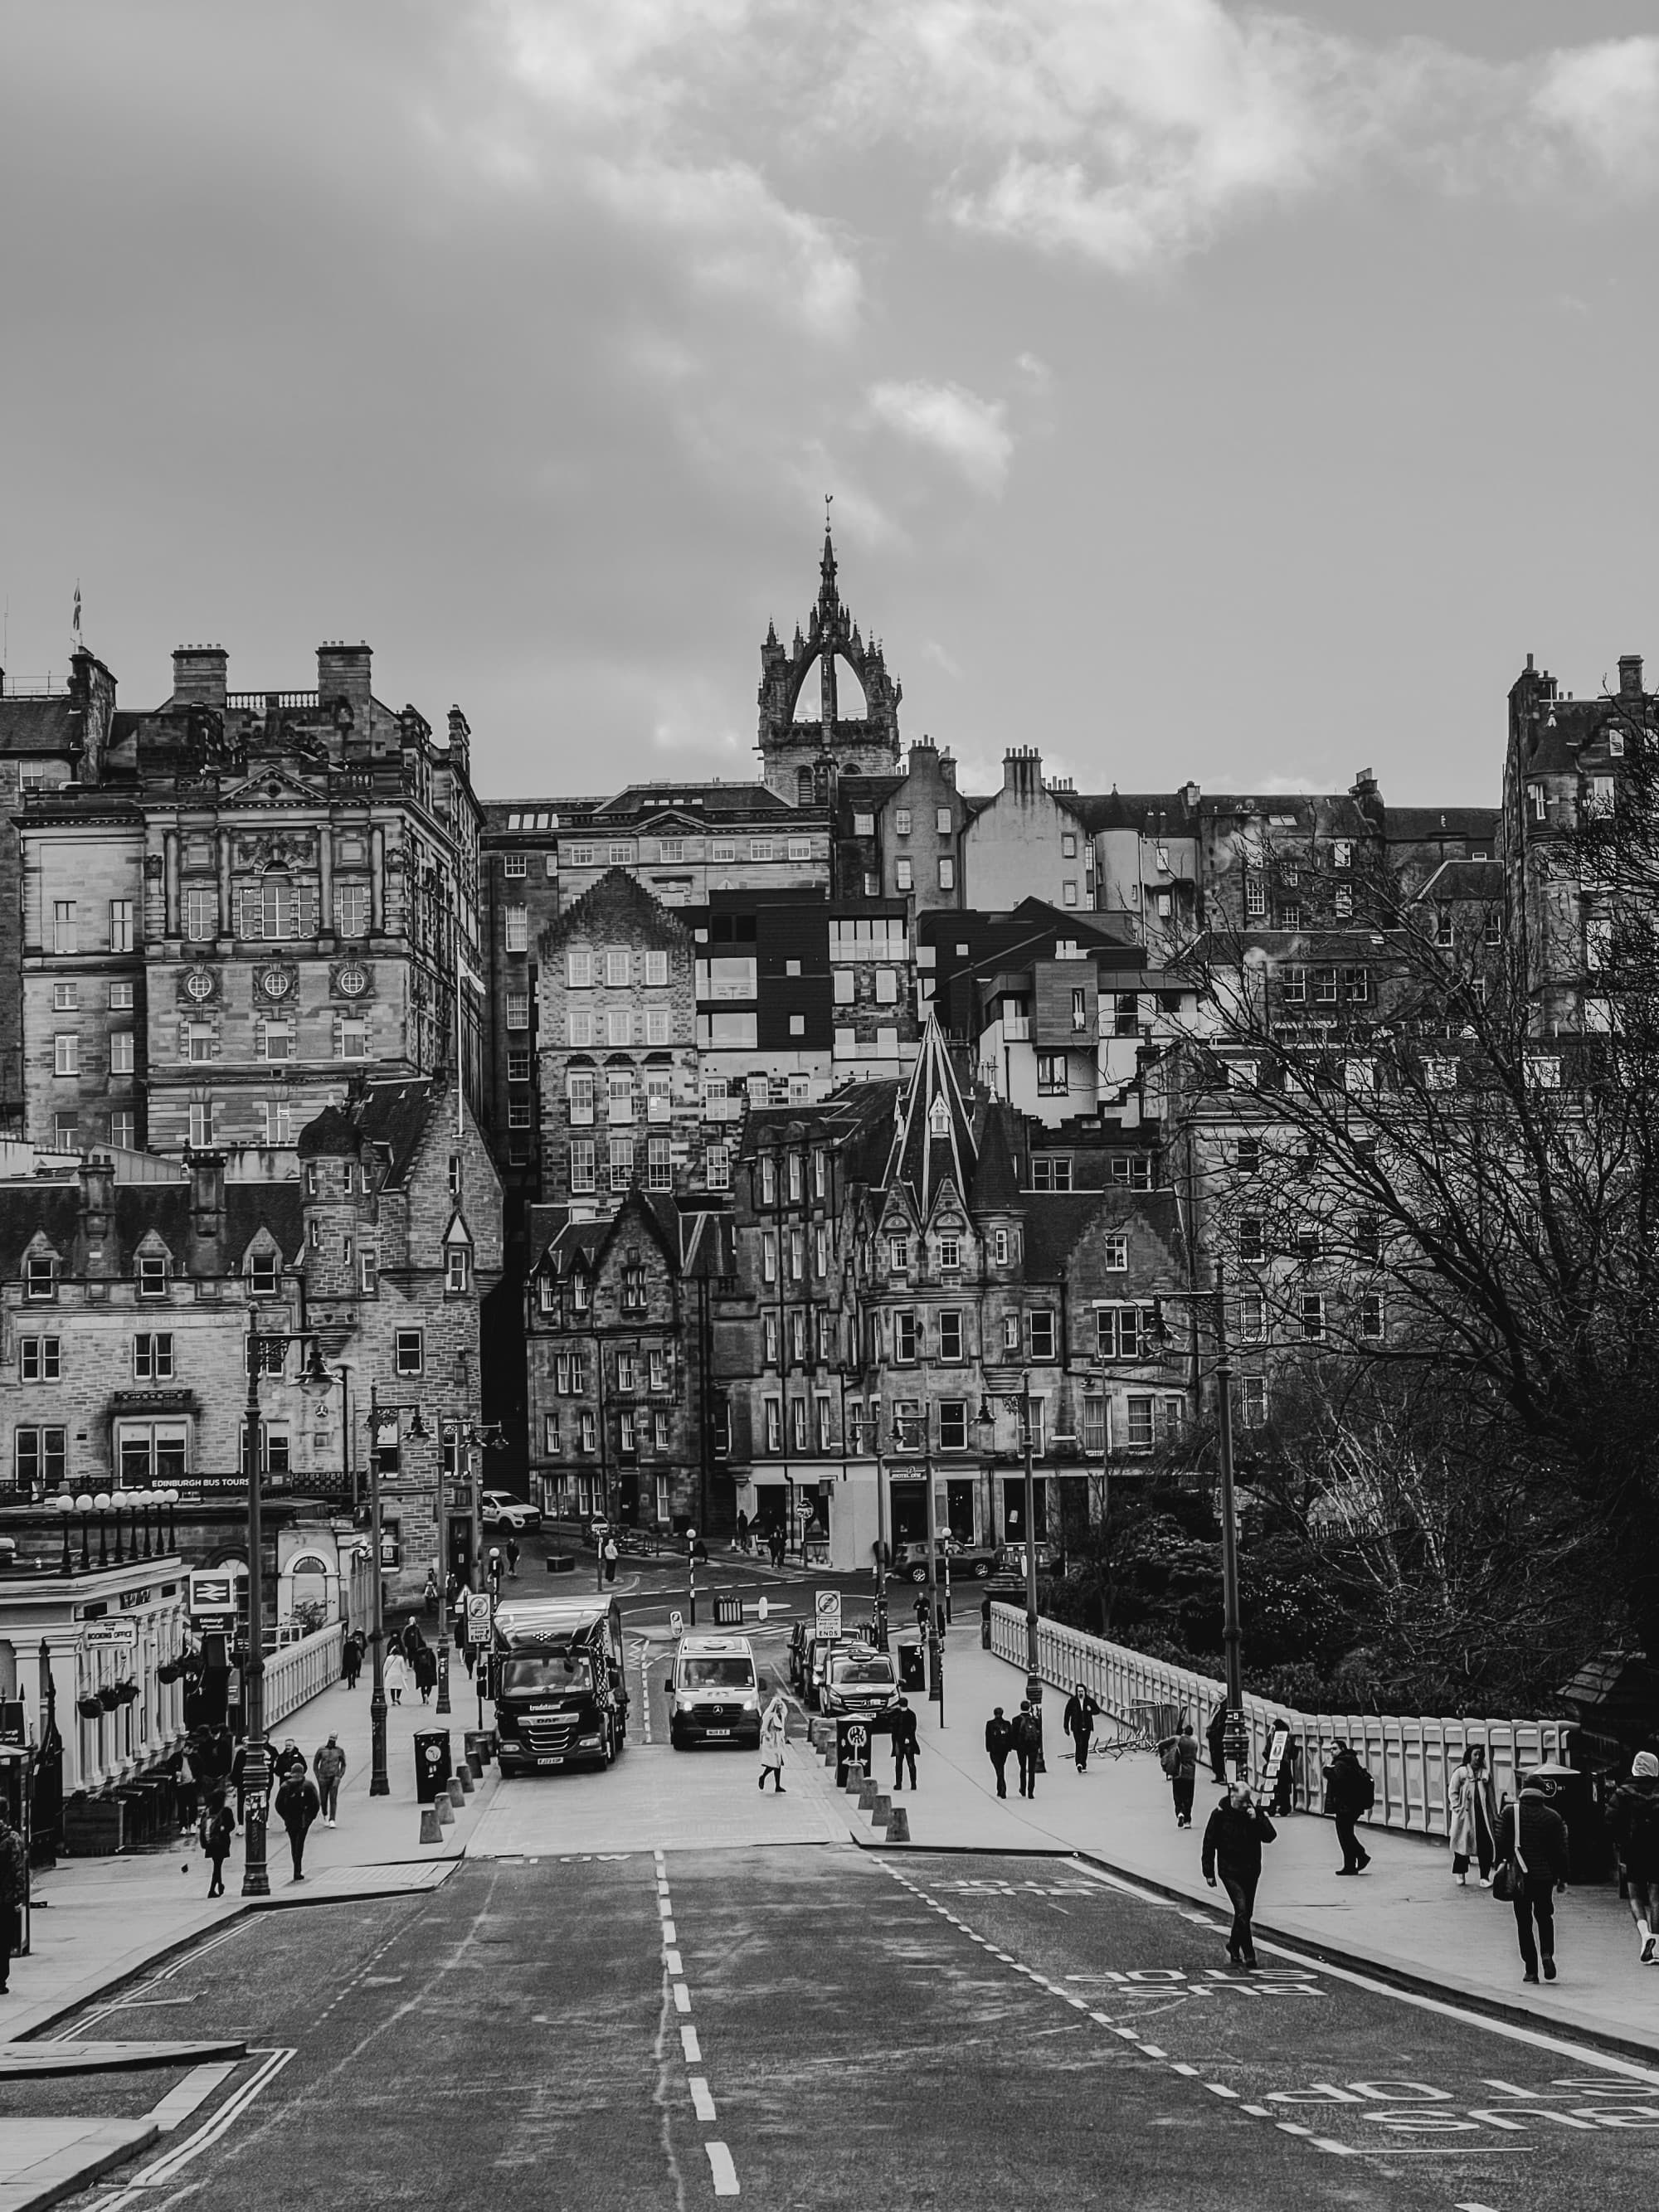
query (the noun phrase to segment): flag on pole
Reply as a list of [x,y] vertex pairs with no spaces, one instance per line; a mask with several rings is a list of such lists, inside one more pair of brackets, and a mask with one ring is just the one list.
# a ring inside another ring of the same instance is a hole
[[74,597],[72,629],[74,635],[79,641],[82,627],[82,594],[80,586],[77,582]]

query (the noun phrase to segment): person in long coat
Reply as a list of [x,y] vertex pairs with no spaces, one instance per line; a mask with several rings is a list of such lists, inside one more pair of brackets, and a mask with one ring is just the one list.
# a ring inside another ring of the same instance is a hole
[[1478,1745],[1466,1748],[1449,1782],[1449,1843],[1453,1856],[1453,1875],[1460,1886],[1467,1887],[1467,1874],[1472,1858],[1477,1862],[1480,1885],[1489,1887],[1498,1818],[1490,1775],[1486,1769],[1485,1747]]
[[782,1778],[787,1731],[787,1707],[781,1692],[775,1691],[761,1720],[761,1768],[757,1786],[763,1791],[769,1772],[775,1781],[775,1794],[786,1794]]

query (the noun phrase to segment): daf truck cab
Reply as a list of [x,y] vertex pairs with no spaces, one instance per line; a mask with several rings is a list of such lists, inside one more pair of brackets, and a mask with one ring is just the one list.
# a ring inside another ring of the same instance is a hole
[[629,1701],[625,1686],[620,1611],[615,1600],[512,1600],[496,1608],[489,1661],[489,1689],[494,1700],[499,1761],[502,1775],[560,1768],[583,1761],[607,1768],[624,1747]]

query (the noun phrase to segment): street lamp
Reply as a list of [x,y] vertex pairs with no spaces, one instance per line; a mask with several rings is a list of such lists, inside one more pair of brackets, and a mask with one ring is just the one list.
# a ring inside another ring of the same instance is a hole
[[369,1794],[374,1797],[391,1794],[386,1760],[386,1720],[388,1707],[384,1679],[384,1595],[382,1583],[382,1537],[380,1449],[382,1429],[389,1423],[396,1443],[398,1417],[405,1413],[413,1413],[408,1437],[411,1442],[425,1442],[429,1436],[418,1404],[379,1401],[376,1386],[371,1383],[371,1407],[366,1418],[370,1437],[370,1486],[371,1542],[373,1550],[371,1658],[372,1668],[371,1714],[371,1771]]
[[63,1523],[63,1549],[59,1573],[67,1577],[74,1571],[70,1552],[70,1524],[75,1510],[75,1498],[66,1488],[57,1494],[55,1504]]
[[[1028,1690],[1035,1695],[1039,1685],[1036,1571],[1035,1541],[1035,1483],[1029,1373],[1023,1373],[1021,1394],[1003,1395],[1000,1401],[1004,1408],[1020,1420],[1024,1460],[1024,1503]],[[982,1396],[978,1425],[988,1441],[994,1430],[994,1416],[989,1401]]]
[[1222,1270],[1217,1263],[1212,1286],[1207,1291],[1165,1293],[1154,1299],[1151,1331],[1153,1344],[1166,1348],[1171,1338],[1163,1310],[1166,1305],[1179,1304],[1212,1309],[1217,1346],[1215,1374],[1218,1389],[1218,1442],[1221,1494],[1224,1602],[1224,1651],[1227,1708],[1224,1728],[1224,1752],[1233,1759],[1236,1772],[1243,1772],[1247,1744],[1243,1707],[1242,1651],[1231,1390],[1231,1370]]
[[[923,1399],[919,1419],[925,1490],[925,1520],[927,1550],[927,1587],[928,1675],[928,1697],[938,1704],[939,1724],[944,1726],[944,1693],[937,1583],[938,1540],[936,1502],[931,1455],[931,1432],[928,1400]],[[908,1448],[903,1431],[906,1418],[895,1410],[892,1442],[901,1449]],[[919,1417],[913,1415],[908,1419],[916,1425]]]
[[285,1351],[291,1343],[308,1346],[310,1359],[301,1382],[307,1388],[329,1388],[331,1381],[322,1362],[319,1340],[314,1332],[266,1332],[250,1325],[246,1340],[246,1388],[244,1447],[247,1486],[248,1607],[247,1655],[244,1690],[245,1740],[244,1774],[246,1826],[244,1897],[270,1894],[266,1849],[270,1772],[264,1724],[264,1654],[261,1512],[262,1442],[258,1383],[265,1367],[266,1346]]
[[90,1571],[91,1563],[89,1553],[89,1524],[95,1502],[92,1493],[82,1492],[75,1499],[75,1510],[80,1518],[82,1536],[80,1565],[83,1572]]
[[876,1586],[873,1622],[877,1648],[885,1652],[890,1647],[887,1581],[887,1549],[886,1471],[881,1425],[881,1398],[874,1395],[868,1401],[875,1462],[878,1532],[876,1549]]

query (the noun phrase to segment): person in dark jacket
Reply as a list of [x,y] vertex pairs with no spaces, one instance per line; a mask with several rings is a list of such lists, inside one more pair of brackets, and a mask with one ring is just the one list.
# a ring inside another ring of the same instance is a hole
[[1540,1957],[1545,1980],[1555,1980],[1553,1897],[1566,1887],[1569,1863],[1567,1829],[1561,1816],[1548,1802],[1541,1778],[1533,1775],[1523,1779],[1520,1800],[1504,1806],[1498,1822],[1497,1846],[1499,1862],[1511,1861],[1514,1871],[1514,1908],[1525,1983],[1538,1983]]
[[427,1704],[437,1683],[438,1670],[437,1656],[432,1646],[423,1641],[415,1655],[413,1670],[422,1705]]
[[275,1809],[288,1834],[293,1867],[293,1878],[295,1882],[303,1880],[302,1860],[308,1830],[319,1814],[320,1802],[317,1789],[306,1770],[302,1760],[297,1770],[289,1771],[276,1796]]
[[1224,1702],[1218,1705],[1206,1729],[1206,1739],[1212,1778],[1217,1784],[1224,1787],[1226,1784],[1224,1764],[1224,1733],[1226,1709]]
[[1178,1733],[1160,1741],[1158,1747],[1163,1769],[1170,1779],[1177,1826],[1191,1827],[1199,1747],[1190,1720],[1183,1719]]
[[1015,1745],[1014,1729],[1005,1717],[1003,1707],[994,1708],[993,1717],[986,1723],[985,1743],[996,1775],[997,1796],[1006,1798],[1006,1763]]
[[198,1826],[198,1839],[210,1866],[210,1899],[224,1895],[223,1864],[229,1853],[236,1822],[228,1807],[221,1798],[204,1808]]
[[1610,1811],[1611,1833],[1625,1877],[1629,1906],[1638,1932],[1640,1961],[1651,1963],[1659,1943],[1659,1756],[1642,1751],[1633,1759],[1631,1778],[1614,1793]]
[[364,1646],[362,1638],[357,1631],[352,1631],[344,1638],[342,1653],[343,1677],[347,1689],[355,1689],[361,1675]]
[[0,1994],[8,1990],[10,1960],[21,1938],[22,1911],[28,1895],[28,1869],[27,1850],[22,1838],[11,1825],[5,1805],[0,1802]]
[[1080,1773],[1085,1771],[1094,1726],[1099,1710],[1083,1683],[1079,1683],[1065,1707],[1062,1720],[1063,1729],[1074,1743],[1077,1770]]
[[1206,1883],[1215,1887],[1218,1877],[1234,1906],[1234,1915],[1228,1946],[1229,1960],[1249,1972],[1256,1967],[1251,1919],[1261,1869],[1261,1846],[1276,1839],[1276,1832],[1266,1812],[1255,1803],[1249,1786],[1242,1783],[1233,1786],[1212,1811],[1202,1842],[1202,1871]]
[[892,1717],[891,1729],[895,1771],[893,1785],[895,1792],[902,1790],[903,1773],[908,1765],[912,1791],[917,1788],[915,1760],[918,1741],[916,1716],[905,1698],[902,1694]]
[[1376,1797],[1372,1778],[1349,1746],[1339,1740],[1331,1764],[1323,1771],[1327,1810],[1334,1820],[1345,1862],[1336,1871],[1339,1875],[1352,1876],[1364,1872],[1370,1863],[1370,1855],[1358,1843],[1355,1831],[1357,1821],[1370,1809]]
[[293,1771],[305,1772],[307,1766],[306,1758],[295,1739],[289,1738],[285,1741],[281,1751],[271,1755],[271,1769],[273,1780],[280,1784]]
[[1036,1778],[1042,1769],[1042,1721],[1028,1700],[1023,1700],[1013,1727],[1014,1747],[1018,1762],[1019,1793],[1023,1798],[1034,1799]]

